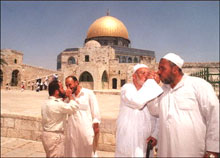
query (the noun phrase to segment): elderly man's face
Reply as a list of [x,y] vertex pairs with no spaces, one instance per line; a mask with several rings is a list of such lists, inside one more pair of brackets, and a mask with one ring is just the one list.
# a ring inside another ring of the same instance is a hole
[[149,69],[147,68],[139,68],[135,73],[134,77],[136,82],[138,83],[136,84],[143,85],[146,80],[148,75],[149,75]]
[[71,78],[67,78],[65,82],[67,89],[71,89],[73,94],[74,93],[75,93],[77,89],[78,83],[79,82],[75,81]]
[[169,84],[173,83],[175,75],[174,77],[174,75],[172,71],[173,68],[171,66],[169,61],[165,59],[161,59],[159,65],[158,70],[158,74],[160,78],[161,81],[165,84]]

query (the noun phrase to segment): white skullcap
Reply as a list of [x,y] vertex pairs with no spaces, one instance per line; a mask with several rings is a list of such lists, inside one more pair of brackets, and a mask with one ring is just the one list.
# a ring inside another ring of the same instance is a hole
[[140,68],[149,68],[144,64],[136,64],[133,68],[133,74]]
[[170,53],[166,54],[163,58],[168,60],[175,64],[181,69],[184,63],[184,60],[179,56],[173,53]]

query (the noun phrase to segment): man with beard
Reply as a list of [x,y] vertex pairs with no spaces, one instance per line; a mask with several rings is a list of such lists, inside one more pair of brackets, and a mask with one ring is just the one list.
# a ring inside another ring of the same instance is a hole
[[65,156],[68,157],[90,157],[94,156],[95,152],[95,148],[93,148],[94,138],[98,138],[97,136],[99,132],[100,115],[99,110],[98,103],[95,95],[93,91],[82,87],[80,86],[78,81],[76,77],[74,76],[68,76],[65,81],[65,82],[67,89],[72,91],[72,95],[79,107],[79,109],[75,114],[71,115],[69,115],[67,129],[67,134],[65,148]]
[[[41,108],[42,122],[43,129],[42,136],[42,141],[44,149],[46,153],[46,157],[64,157],[64,122],[66,118],[67,114],[72,114],[76,112],[79,109],[76,102],[74,100],[72,96],[72,91],[70,90],[66,90],[66,92],[65,92],[61,83],[62,82],[56,81],[58,80],[54,80],[50,82],[48,89],[49,94],[49,98],[44,105],[43,104]],[[69,98],[71,102],[67,103],[64,103],[62,99],[65,97],[65,96]]]
[[217,157],[219,153],[219,101],[211,84],[203,79],[185,75],[182,71],[182,67],[184,62],[182,58],[173,53],[169,53],[160,60],[159,65],[158,72],[160,79],[164,84],[162,87],[164,91],[162,95],[148,103],[149,111],[154,115],[159,117],[160,122],[158,144],[158,157]]
[[153,141],[151,145],[155,146],[157,142],[156,137],[157,139],[157,121],[155,117],[151,116],[146,105],[148,101],[149,101],[161,94],[162,90],[160,86],[156,83],[154,79],[150,79],[151,72],[146,65],[142,64],[138,64],[134,66],[132,78],[133,78],[133,83],[127,83],[122,87],[121,92],[121,98],[120,109],[119,114],[117,119],[116,142],[116,146],[115,157],[145,157],[146,153],[147,145],[147,139]]

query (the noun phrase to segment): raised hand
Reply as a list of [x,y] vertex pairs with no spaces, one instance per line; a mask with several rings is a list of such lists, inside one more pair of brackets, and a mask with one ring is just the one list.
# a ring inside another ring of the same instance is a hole
[[66,95],[69,99],[73,99],[72,92],[73,91],[69,88],[67,89],[66,89],[65,93],[66,91]]

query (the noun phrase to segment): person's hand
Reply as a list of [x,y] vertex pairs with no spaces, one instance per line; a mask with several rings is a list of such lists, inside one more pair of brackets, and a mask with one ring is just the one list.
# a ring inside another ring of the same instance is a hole
[[155,138],[150,136],[150,137],[147,138],[147,144],[151,139],[152,141],[152,145],[153,147],[157,145],[157,140]]
[[99,123],[93,123],[93,128],[95,135],[99,133]]
[[150,71],[148,75],[147,74],[146,79],[153,79],[159,84],[160,83],[160,79],[158,74],[156,74],[158,73],[154,71]]
[[154,77],[154,79],[157,83],[158,85],[160,83],[160,79],[159,75],[155,72]]
[[205,158],[210,158],[211,157],[216,158],[220,157],[220,154],[218,153],[213,152],[209,151],[206,151],[204,157]]
[[65,94],[66,92],[66,96],[70,99],[73,99],[72,92],[72,91],[69,87],[67,90],[66,88]]

